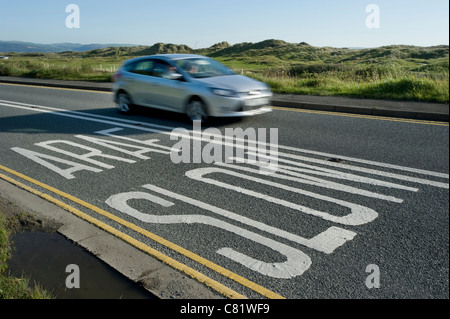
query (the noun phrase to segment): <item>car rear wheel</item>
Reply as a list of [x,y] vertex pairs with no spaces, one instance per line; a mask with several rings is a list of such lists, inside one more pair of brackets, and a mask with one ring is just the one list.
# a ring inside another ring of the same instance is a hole
[[124,92],[122,92],[118,94],[117,101],[117,105],[120,112],[126,114],[126,113],[130,113],[132,110],[132,103],[130,98],[128,94]]
[[204,123],[208,120],[208,115],[206,110],[206,106],[202,101],[198,99],[193,99],[195,100],[191,100],[187,106],[186,111],[187,116],[188,116],[191,121],[201,121],[199,122]]

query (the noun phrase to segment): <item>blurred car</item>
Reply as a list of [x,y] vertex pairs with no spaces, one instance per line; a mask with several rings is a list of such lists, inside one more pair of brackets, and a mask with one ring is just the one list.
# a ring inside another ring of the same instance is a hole
[[125,61],[113,78],[113,85],[114,99],[121,113],[129,113],[135,104],[142,106],[188,114],[186,115],[193,121],[198,120],[204,122],[210,117],[240,117],[257,115],[271,111],[270,105],[272,93],[268,85],[245,76],[238,75],[228,68],[216,61],[204,56],[188,54],[163,54],[137,58]]

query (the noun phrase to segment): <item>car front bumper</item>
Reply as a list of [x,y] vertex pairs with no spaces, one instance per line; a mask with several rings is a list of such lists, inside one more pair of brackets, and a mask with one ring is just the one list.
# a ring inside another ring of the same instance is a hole
[[220,117],[248,117],[261,114],[267,113],[272,111],[272,109],[270,106],[266,106],[257,109],[246,111],[230,111],[213,114],[211,114],[211,116]]
[[271,100],[272,94],[268,95],[264,95],[248,97],[244,98],[240,97],[226,97],[214,96],[209,102],[208,112],[210,116],[217,117],[245,117],[257,115],[266,113],[272,111],[271,104]]

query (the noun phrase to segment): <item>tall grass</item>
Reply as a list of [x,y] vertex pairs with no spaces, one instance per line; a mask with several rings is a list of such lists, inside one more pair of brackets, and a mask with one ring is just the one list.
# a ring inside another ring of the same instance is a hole
[[69,80],[80,80],[106,82],[110,81],[112,74],[118,69],[118,64],[89,62],[83,61],[53,61],[52,63],[48,62],[28,60],[18,60],[14,61],[0,62],[0,76],[20,76],[24,77],[48,79]]
[[319,65],[294,67],[286,70],[270,70],[260,73],[249,74],[252,78],[268,83],[275,93],[314,95],[323,95],[346,96],[364,98],[404,100],[422,101],[444,103],[449,103],[449,74],[448,69],[440,72],[434,72],[423,70],[414,72],[395,64],[390,65],[338,66],[329,65],[324,67]]
[[[449,103],[449,66],[448,59],[435,59],[432,62],[418,59],[414,60],[389,59],[381,62],[369,59],[362,63],[353,61],[346,63],[323,63],[283,64],[276,67],[267,67],[262,64],[248,63],[233,59],[222,59],[221,62],[235,69],[237,73],[244,74],[269,84],[275,93],[346,96],[363,98],[408,100],[445,103]],[[0,76],[21,76],[35,78],[69,80],[80,80],[106,82],[111,81],[111,77],[123,61],[123,58],[107,58],[103,57],[85,58],[59,56],[55,57],[17,57],[0,63]]]

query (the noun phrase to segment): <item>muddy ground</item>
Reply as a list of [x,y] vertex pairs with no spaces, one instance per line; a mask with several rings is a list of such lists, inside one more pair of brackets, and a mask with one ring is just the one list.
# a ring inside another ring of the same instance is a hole
[[15,203],[5,198],[0,194],[0,212],[5,218],[5,223],[7,228],[10,232],[10,236],[21,232],[38,231],[47,233],[51,233],[56,232],[61,225],[54,222],[41,219],[36,217],[31,213],[25,211],[21,208]]

